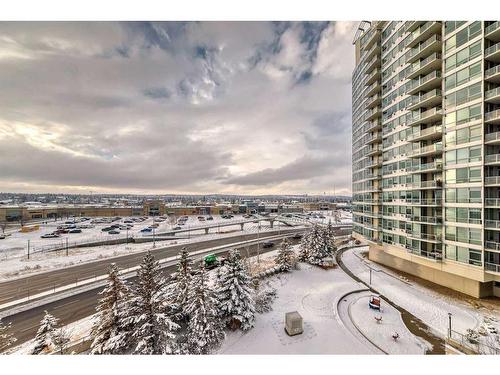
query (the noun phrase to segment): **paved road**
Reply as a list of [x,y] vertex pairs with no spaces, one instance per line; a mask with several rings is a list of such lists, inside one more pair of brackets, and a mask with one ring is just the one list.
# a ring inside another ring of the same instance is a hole
[[[39,324],[45,309],[59,319],[61,324],[65,325],[94,314],[98,299],[98,293],[102,290],[102,286],[83,293],[56,301],[36,308],[1,319],[5,323],[12,323],[12,327],[11,331],[17,339],[16,345],[21,344],[33,338],[38,330]],[[176,265],[164,267],[163,272],[169,274],[175,271]],[[248,252],[250,256],[257,254],[257,245],[251,245]],[[276,249],[276,247],[263,249],[260,245],[260,254]],[[247,246],[241,248],[242,257],[247,255]],[[194,244],[186,246],[189,251],[195,251]],[[278,244],[282,240],[272,240],[273,243]],[[298,241],[292,239],[290,243],[294,244]],[[132,265],[133,266],[138,265],[140,260]],[[133,281],[135,277],[128,280]]]
[[[110,259],[106,259],[101,261],[92,262],[34,275],[0,283],[0,305],[9,302],[28,297],[49,290],[105,274],[110,263],[113,262],[123,269],[133,267],[139,265],[144,255],[144,251]],[[278,229],[274,231],[267,231],[259,234],[255,233],[221,238],[189,244],[183,244],[156,248],[153,252],[154,256],[159,260],[177,255],[181,248],[185,246],[191,251],[195,251],[207,248],[230,244],[236,242],[255,239],[259,236],[259,238],[264,238],[278,234]],[[281,229],[279,233],[283,234],[296,232],[300,229]]]

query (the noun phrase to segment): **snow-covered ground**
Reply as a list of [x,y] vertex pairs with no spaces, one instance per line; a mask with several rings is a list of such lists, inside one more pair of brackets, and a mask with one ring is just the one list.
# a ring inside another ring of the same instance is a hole
[[[70,266],[78,264],[120,256],[153,248],[153,242],[146,242],[142,243],[135,243],[112,245],[105,245],[90,247],[69,249],[67,256],[65,250],[30,254],[30,260],[25,256],[10,257],[4,258],[0,257],[0,280],[4,280],[22,276]],[[262,222],[260,227],[255,223],[246,223],[242,232],[239,224],[213,229],[206,235],[204,230],[194,231],[188,234],[179,234],[180,239],[172,240],[156,241],[156,248],[179,244],[186,244],[213,239],[245,234],[264,233],[271,230],[269,223]],[[190,217],[184,227],[200,225],[196,217]],[[225,224],[232,222],[214,215],[214,220],[206,222],[208,224],[220,222]],[[170,225],[165,222],[160,224],[158,232],[170,229]],[[138,226],[137,231],[149,225],[146,221]],[[276,224],[274,230],[278,231],[286,226]],[[235,216],[231,221],[238,221],[244,219],[240,216]],[[35,231],[27,234],[19,233],[19,235],[29,235],[34,236]],[[103,233],[100,228],[87,229],[97,231]],[[109,235],[103,234],[104,238]],[[23,255],[26,250],[22,250]],[[149,223],[152,224],[152,218]]]
[[477,329],[484,325],[484,320],[491,320],[490,324],[496,327],[497,331],[500,332],[500,310],[477,308],[472,304],[460,299],[444,295],[422,285],[410,282],[391,270],[378,264],[374,263],[363,257],[362,253],[367,251],[367,248],[357,248],[345,252],[342,258],[345,265],[362,280],[368,283],[370,278],[369,266],[373,269],[372,274],[372,286],[392,301],[414,315],[443,336],[447,336],[448,324],[448,313],[452,313],[452,330],[465,334],[467,329]]
[[[346,328],[338,318],[335,303],[345,294],[359,289],[360,285],[354,281],[339,268],[331,270],[325,270],[305,264],[300,264],[300,270],[295,270],[291,273],[275,275],[267,280],[269,286],[276,288],[278,296],[273,305],[273,310],[267,313],[257,315],[255,327],[246,333],[240,331],[228,332],[226,340],[218,353],[223,354],[367,354],[380,353],[370,343],[360,339]],[[397,312],[392,311],[387,313],[387,329],[397,329],[405,338],[396,345],[397,350],[389,348],[389,352],[400,353],[423,353],[423,345],[406,328]],[[285,312],[298,311],[304,319],[304,333],[293,337],[288,336],[284,330],[284,322]],[[355,316],[357,321],[372,319],[367,303],[364,308],[356,306]]]

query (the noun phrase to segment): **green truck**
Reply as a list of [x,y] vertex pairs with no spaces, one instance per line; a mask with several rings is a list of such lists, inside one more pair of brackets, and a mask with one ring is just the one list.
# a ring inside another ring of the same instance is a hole
[[212,269],[220,265],[223,265],[225,261],[225,258],[221,257],[216,257],[218,256],[214,254],[210,254],[204,257],[204,264],[206,269]]

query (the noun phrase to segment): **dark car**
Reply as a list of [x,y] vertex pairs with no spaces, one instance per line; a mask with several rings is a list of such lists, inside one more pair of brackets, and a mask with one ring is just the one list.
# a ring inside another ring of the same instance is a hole
[[70,235],[72,233],[82,233],[82,230],[80,229],[73,229],[69,231]]
[[209,216],[205,219],[208,220],[213,220],[213,217],[211,216]]
[[114,235],[115,234],[120,234],[120,232],[116,230],[111,230],[107,233],[112,234]]
[[40,237],[42,238],[58,238],[59,236],[58,234],[52,233],[48,233],[50,234],[45,234]]
[[303,234],[298,233],[296,235],[295,233],[292,237],[292,239],[300,240],[303,236],[301,235]]
[[274,246],[274,243],[270,241],[265,241],[262,246],[264,248],[270,248]]
[[144,228],[139,231],[144,233],[145,232],[151,232],[152,230],[152,228]]
[[183,228],[179,226],[177,226],[172,229],[174,230],[180,230]]
[[102,228],[103,233],[104,232],[108,232],[113,230],[115,228],[109,227],[104,227],[106,228]]

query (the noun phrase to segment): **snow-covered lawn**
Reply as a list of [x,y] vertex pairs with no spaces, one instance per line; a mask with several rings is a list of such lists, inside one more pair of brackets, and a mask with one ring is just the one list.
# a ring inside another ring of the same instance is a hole
[[[350,278],[339,268],[327,270],[301,263],[300,270],[295,270],[291,273],[279,274],[268,279],[269,285],[277,289],[278,296],[273,305],[273,311],[256,315],[256,326],[246,333],[240,332],[228,332],[226,340],[218,353],[223,354],[371,354],[375,352],[369,344],[360,340],[344,327],[336,316],[335,307],[335,302],[346,293],[359,289],[359,285]],[[304,322],[304,333],[293,337],[288,336],[284,330],[284,322],[285,312],[297,311],[302,315]],[[369,314],[367,305],[365,307],[366,313]],[[404,325],[400,330],[404,333]]]
[[367,247],[345,251],[343,258],[343,262],[352,272],[365,282],[369,282],[370,276],[369,267],[373,268],[372,275],[372,286],[391,300],[414,315],[443,336],[447,336],[448,322],[448,313],[452,313],[452,330],[465,334],[467,329],[477,329],[483,325],[485,320],[493,316],[492,323],[500,333],[500,310],[484,309],[478,309],[463,300],[438,293],[425,286],[409,282],[395,272],[381,265],[374,263],[363,257],[362,253],[368,251]]

